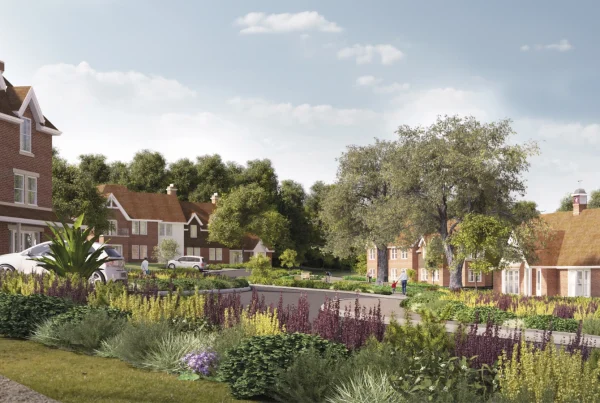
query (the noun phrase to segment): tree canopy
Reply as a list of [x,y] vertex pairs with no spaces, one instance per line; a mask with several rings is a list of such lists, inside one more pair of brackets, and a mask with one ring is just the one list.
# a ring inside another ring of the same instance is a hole
[[404,125],[397,130],[398,144],[394,157],[390,159],[389,181],[406,202],[404,206],[410,214],[411,228],[415,235],[437,233],[442,241],[446,262],[450,271],[450,287],[456,289],[462,287],[462,266],[463,262],[449,238],[457,231],[457,227],[468,214],[482,214],[497,217],[511,217],[516,201],[516,197],[525,193],[523,174],[529,167],[528,158],[537,152],[537,145],[533,143],[523,144],[512,144],[509,140],[514,133],[508,120],[482,124],[473,117],[462,118],[454,116],[441,118],[429,127],[411,127]]

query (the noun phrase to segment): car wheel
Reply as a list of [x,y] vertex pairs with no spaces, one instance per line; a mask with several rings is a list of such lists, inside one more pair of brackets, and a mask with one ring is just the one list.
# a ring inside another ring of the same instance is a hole
[[0,264],[0,273],[3,272],[11,272],[15,271],[14,267],[13,267],[10,265],[6,264],[2,264],[1,266]]
[[200,266],[196,265],[194,265],[193,268],[195,270],[201,271],[201,270]]
[[90,283],[94,284],[101,283],[103,284],[107,282],[103,273],[99,271],[95,271],[90,277],[89,279]]
[[173,264],[169,264],[168,267],[170,269],[174,269],[177,267]]

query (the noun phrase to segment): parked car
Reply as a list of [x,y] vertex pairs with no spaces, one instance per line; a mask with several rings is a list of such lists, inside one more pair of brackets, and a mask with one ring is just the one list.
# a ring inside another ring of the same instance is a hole
[[193,268],[200,271],[208,271],[208,265],[204,262],[204,258],[200,256],[182,256],[176,259],[169,260],[166,267],[170,269],[181,268]]
[[[49,256],[51,241],[38,244],[21,252],[2,255],[0,257],[0,270],[16,271],[24,273],[43,273],[48,272],[38,262],[32,259],[38,257]],[[99,269],[93,273],[89,280],[94,283],[99,282],[105,283],[108,281],[122,281],[127,279],[127,272],[125,269],[125,261],[118,251],[111,247],[104,245],[100,258],[110,258]],[[94,243],[89,253],[92,253],[104,244],[99,243]]]

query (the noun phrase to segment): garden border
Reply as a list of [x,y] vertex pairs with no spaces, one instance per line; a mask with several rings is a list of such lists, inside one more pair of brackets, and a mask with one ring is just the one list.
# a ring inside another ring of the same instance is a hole
[[[196,293],[201,294],[215,293],[225,294],[237,292],[247,292],[252,290],[250,286],[249,287],[237,288],[218,289],[202,290],[197,290],[181,291],[181,295],[186,296],[195,295]],[[177,291],[158,291],[157,295],[162,297],[167,296],[171,293],[177,293]]]
[[250,287],[261,286],[259,287],[277,288],[281,288],[293,290],[314,291],[328,292],[358,295],[359,296],[365,296],[378,298],[395,299],[399,301],[408,298],[400,293],[394,295],[388,295],[372,293],[364,292],[351,291],[328,289],[309,288],[297,287],[282,286],[274,285],[268,285],[252,283],[251,282]]

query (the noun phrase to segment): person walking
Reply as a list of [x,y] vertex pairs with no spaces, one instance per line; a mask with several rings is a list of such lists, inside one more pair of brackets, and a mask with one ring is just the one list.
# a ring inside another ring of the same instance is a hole
[[150,274],[149,267],[148,258],[146,257],[145,256],[141,264],[142,276],[145,276]]
[[397,281],[393,281],[391,285],[392,290],[392,294],[395,294],[396,293]]
[[369,272],[367,276],[368,280],[368,283],[371,283],[372,276],[373,275]]
[[402,271],[399,278],[401,283],[403,296],[404,295],[406,295],[407,284],[408,280],[408,276],[406,270],[407,269],[402,269]]

